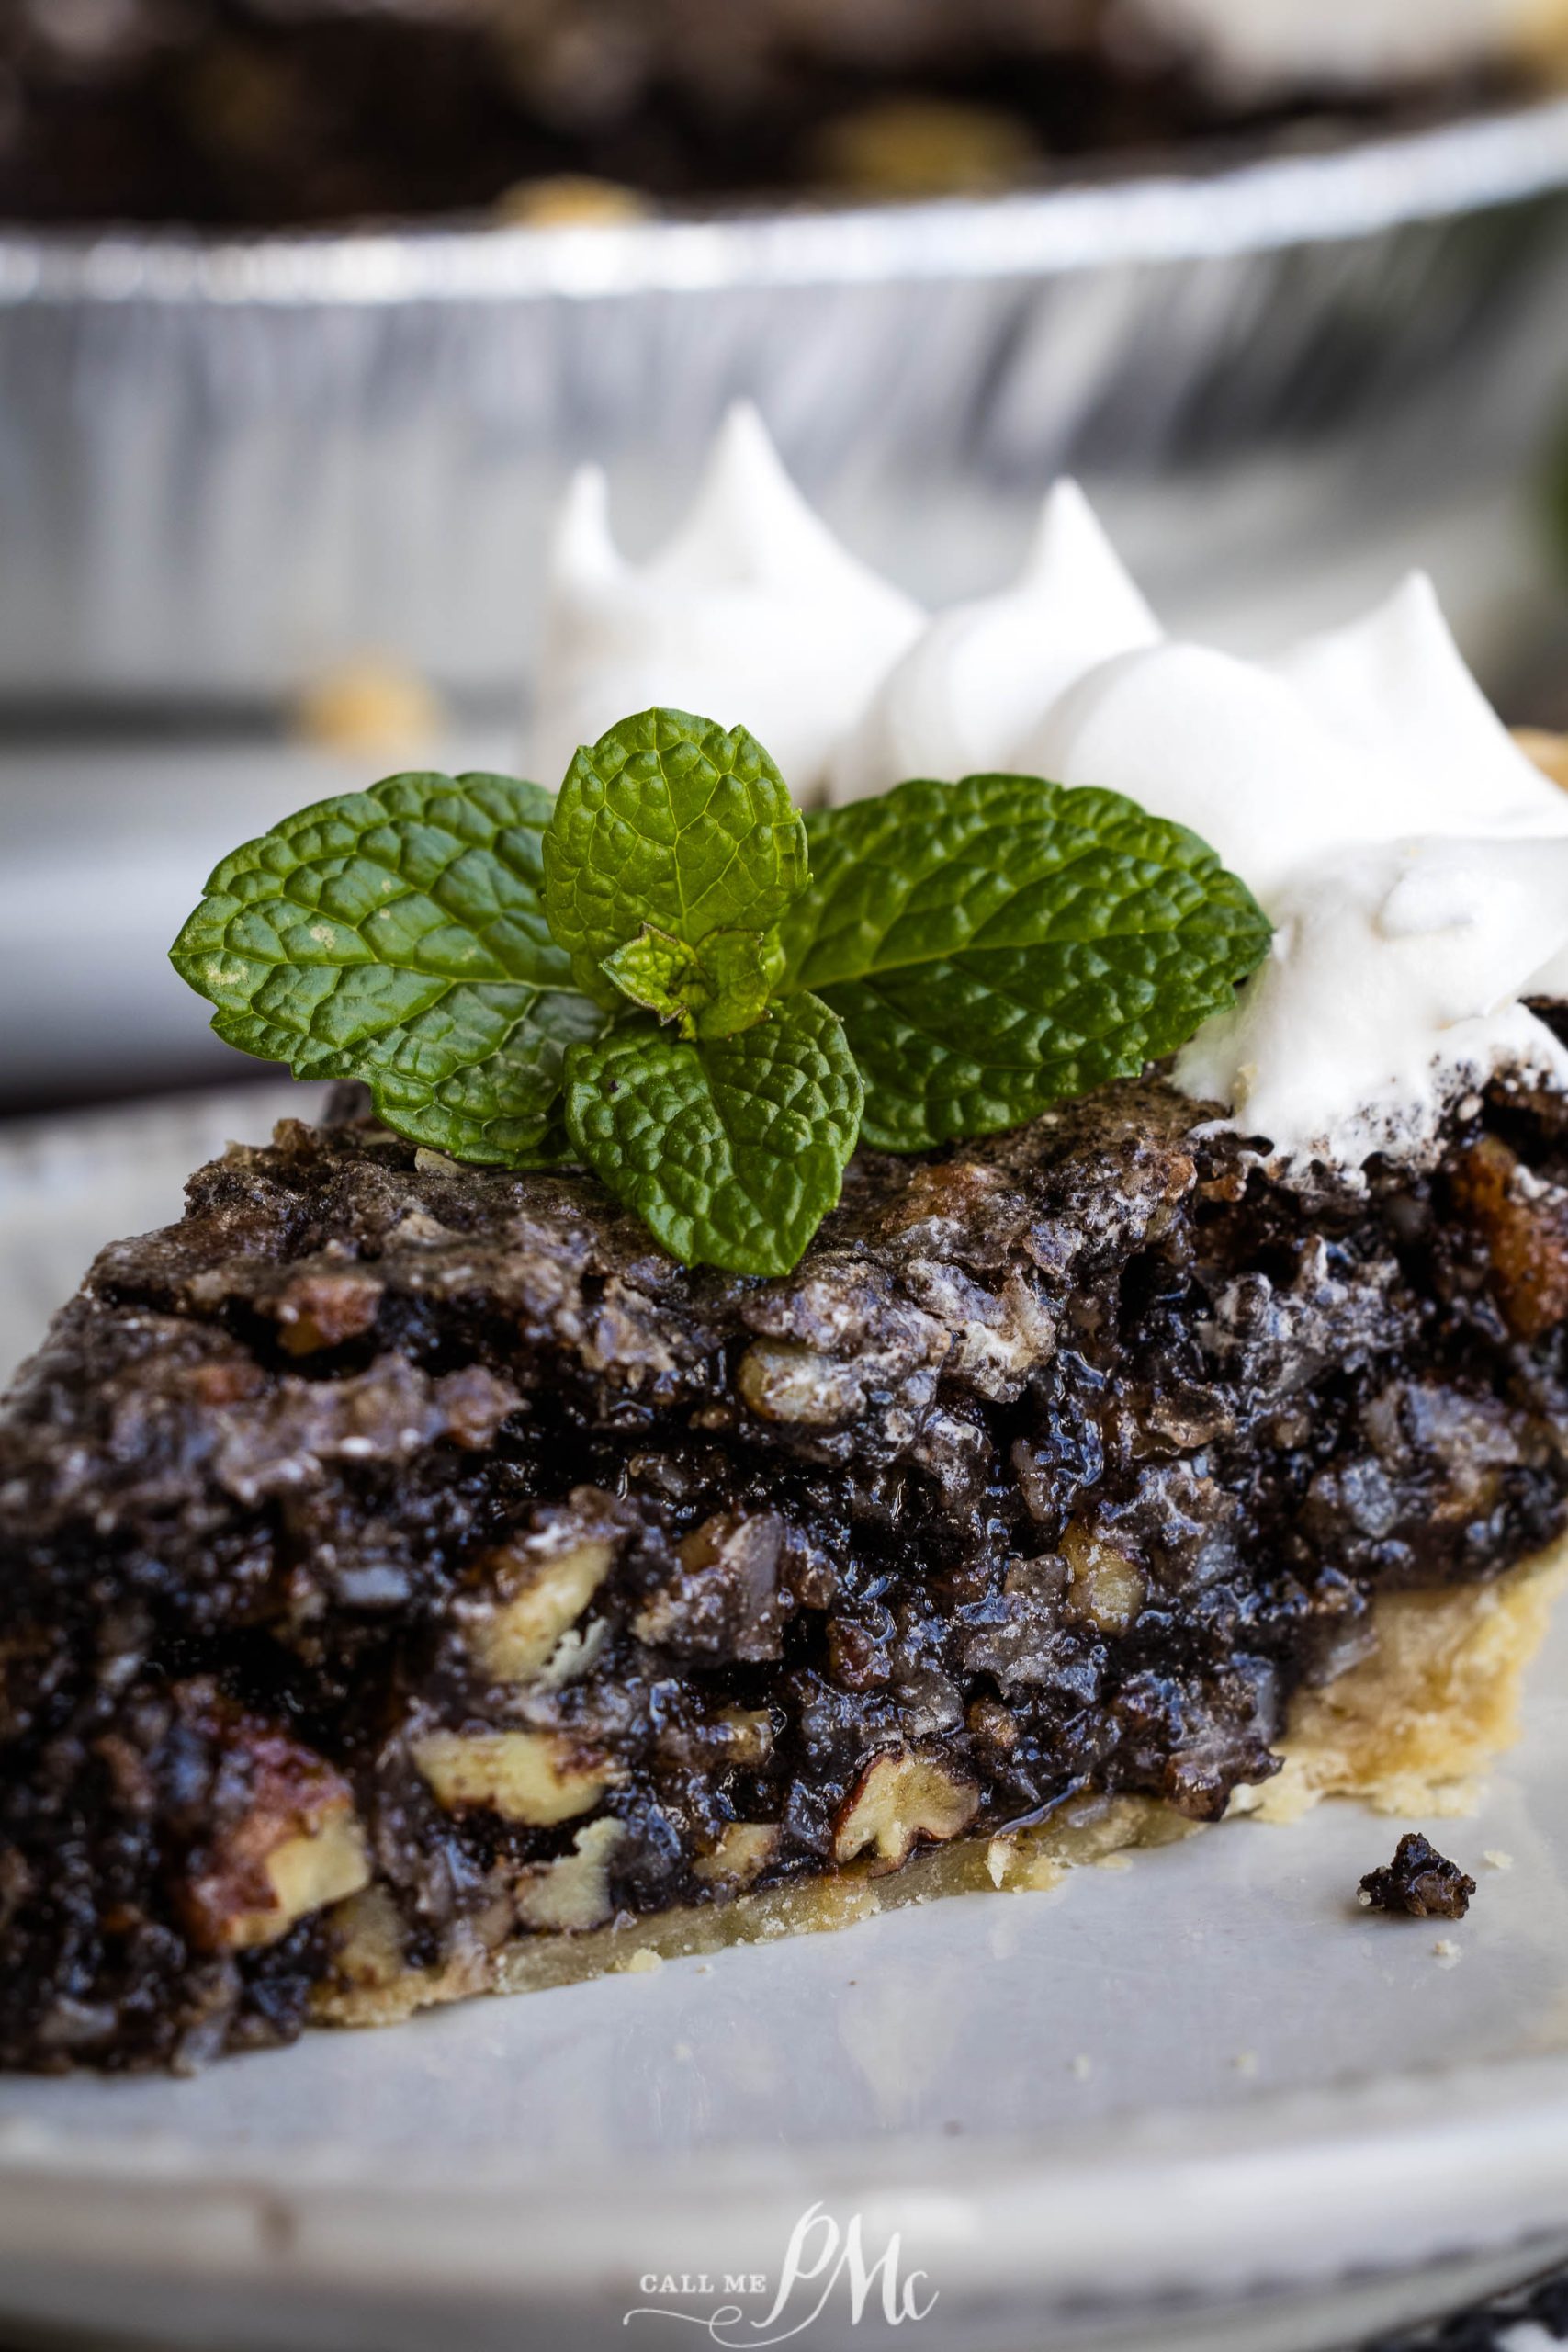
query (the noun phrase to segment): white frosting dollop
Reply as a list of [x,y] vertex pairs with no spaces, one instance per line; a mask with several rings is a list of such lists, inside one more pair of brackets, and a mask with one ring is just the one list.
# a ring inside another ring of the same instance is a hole
[[922,627],[920,607],[844,550],[791,483],[755,411],[743,403],[731,410],[717,437],[693,507],[676,536],[641,568],[625,562],[609,534],[605,478],[596,467],[582,469],[568,494],[552,548],[539,682],[529,752],[530,772],[553,787],[578,749],[630,713],[661,703],[751,730],[773,755],[798,800],[818,795],[829,751]]
[[830,757],[828,782],[829,801],[842,804],[882,791],[890,781],[924,774],[944,778],[998,769],[1070,683],[1094,663],[1159,639],[1159,624],[1122,564],[1077,484],[1064,481],[1054,487],[1045,503],[1015,585],[1000,594],[960,605],[935,617],[886,679],[862,718]]
[[1174,1082],[1197,1100],[1214,1101],[1285,1170],[1324,1160],[1354,1170],[1376,1150],[1419,1156],[1433,1141],[1445,1106],[1499,1072],[1568,1086],[1568,1055],[1522,999],[1568,996],[1568,797],[1530,763],[1489,707],[1451,639],[1429,581],[1416,574],[1369,615],[1260,663],[1165,638],[1075,485],[1053,491],[1016,585],[920,625],[915,608],[838,548],[784,479],[754,416],[731,416],[687,529],[658,560],[633,574],[609,546],[599,477],[579,482],[561,534],[536,773],[559,774],[574,748],[630,710],[664,701],[752,728],[802,797],[821,776],[840,802],[884,790],[913,775],[948,779],[991,769],[1114,789],[1201,834],[1252,888],[1277,927],[1267,962],[1177,1057]]
[[1168,644],[1100,666],[1066,694],[1017,753],[1021,770],[1116,789],[1201,834],[1250,886],[1278,926],[1269,958],[1227,1013],[1208,1023],[1177,1060],[1174,1081],[1188,1093],[1228,1105],[1234,1124],[1289,1159],[1358,1166],[1373,1151],[1420,1152],[1450,1100],[1503,1070],[1568,1079],[1568,1057],[1518,999],[1558,992],[1568,978],[1568,799],[1518,750],[1464,667],[1427,580],[1417,575],[1359,623],[1308,640],[1271,663],[1253,665],[1199,647]]
[[1167,642],[1101,665],[1078,679],[1015,748],[1011,764],[1022,772],[1119,790],[1203,835],[1263,901],[1329,852],[1414,834],[1568,832],[1568,799],[1525,757],[1485,701],[1453,643],[1429,581],[1417,573],[1372,612],[1349,627],[1308,639],[1272,662],[1252,663],[1201,647]]
[[1568,1087],[1568,1053],[1519,998],[1542,991],[1542,974],[1568,934],[1568,840],[1427,839],[1360,848],[1298,874],[1271,896],[1276,930],[1269,957],[1229,1011],[1209,1021],[1177,1057],[1174,1082],[1187,1094],[1229,1104],[1232,1126],[1265,1137],[1290,1159],[1358,1168],[1373,1150],[1418,1157],[1451,1101],[1504,1071]]

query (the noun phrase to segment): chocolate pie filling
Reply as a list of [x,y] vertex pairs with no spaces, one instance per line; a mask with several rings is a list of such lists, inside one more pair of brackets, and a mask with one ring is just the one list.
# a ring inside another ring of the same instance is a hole
[[462,1169],[352,1115],[318,1130],[294,1122],[197,1173],[182,1224],[107,1250],[18,1383],[0,1426],[0,2060],[23,2066],[189,2064],[222,2050],[285,2041],[342,1999],[367,1951],[441,1996],[496,1980],[496,1954],[780,1887],[896,1871],[923,1849],[1048,1822],[1088,1795],[1144,1798],[1202,1821],[1272,1773],[1290,1702],[1364,1660],[1380,1597],[1495,1579],[1560,1533],[1568,1489],[1568,1102],[1499,1090],[1459,1106],[1432,1173],[1382,1167],[1287,1188],[1163,1081],[1111,1087],[1014,1134],[919,1159],[863,1154],[796,1274],[770,1282],[682,1270],[587,1178]]

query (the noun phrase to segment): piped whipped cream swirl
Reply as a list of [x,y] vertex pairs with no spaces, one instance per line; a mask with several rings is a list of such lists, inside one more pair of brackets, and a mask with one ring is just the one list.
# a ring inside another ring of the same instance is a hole
[[633,711],[661,704],[745,726],[766,745],[800,799],[818,795],[829,752],[925,622],[920,607],[843,549],[790,481],[754,409],[734,407],[719,432],[691,511],[680,530],[655,558],[637,568],[620,556],[609,531],[606,480],[599,468],[583,468],[570,488],[551,550],[537,707],[531,746],[532,772],[555,784],[577,749]]
[[1166,638],[1075,484],[1050,492],[1019,579],[1010,590],[920,621],[917,609],[839,548],[789,484],[751,412],[729,419],[686,529],[656,562],[633,574],[608,546],[600,477],[579,481],[558,548],[535,772],[558,775],[575,747],[628,711],[661,701],[748,726],[767,743],[800,798],[856,799],[918,775],[949,779],[990,769],[1112,788],[1201,834],[1254,890],[1277,927],[1267,963],[1178,1057],[1174,1082],[1197,1100],[1213,1101],[1285,1170],[1321,1161],[1355,1170],[1376,1151],[1420,1157],[1453,1100],[1500,1073],[1568,1088],[1568,1054],[1523,999],[1568,996],[1568,798],[1517,747],[1464,665],[1427,580],[1416,574],[1368,616],[1259,663]]

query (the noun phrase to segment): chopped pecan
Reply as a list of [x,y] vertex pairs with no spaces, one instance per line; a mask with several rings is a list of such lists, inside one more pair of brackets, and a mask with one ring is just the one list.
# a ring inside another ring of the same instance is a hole
[[367,1331],[375,1325],[383,1288],[377,1279],[357,1270],[302,1272],[292,1278],[270,1306],[281,1344],[289,1354],[299,1357],[341,1344]]
[[572,1854],[528,1869],[520,1877],[515,1889],[516,1917],[521,1925],[538,1931],[583,1932],[604,1924],[614,1915],[609,1872],[616,1850],[626,1839],[625,1826],[612,1817],[593,1820],[575,1834]]
[[358,1892],[371,1878],[366,1845],[348,1784],[319,1757],[281,1731],[248,1717],[220,1718],[213,1729],[242,1774],[247,1799],[194,1856],[179,1892],[180,1909],[192,1939],[206,1950],[244,1950],[275,1942],[307,1914]]
[[979,1808],[979,1792],[974,1783],[950,1762],[906,1750],[885,1750],[869,1760],[834,1821],[833,1859],[842,1863],[870,1850],[882,1870],[896,1870],[906,1861],[919,1838],[945,1841],[966,1830]]
[[1076,1521],[1064,1531],[1060,1548],[1072,1574],[1066,1602],[1068,1614],[1089,1622],[1103,1634],[1121,1635],[1129,1630],[1143,1609],[1146,1596],[1146,1580],[1142,1568]]
[[1496,1303],[1516,1339],[1534,1340],[1568,1317],[1568,1193],[1532,1175],[1497,1137],[1485,1135],[1459,1159],[1451,1179],[1457,1206],[1482,1240]]
[[695,1875],[704,1882],[729,1892],[750,1885],[772,1861],[777,1850],[781,1833],[778,1824],[735,1823],[728,1825],[713,1852],[698,1858],[693,1865]]
[[547,1827],[589,1811],[611,1783],[625,1777],[604,1756],[558,1733],[516,1731],[464,1733],[443,1731],[427,1734],[412,1748],[414,1763],[441,1804],[450,1810],[483,1806],[511,1822]]
[[466,1644],[478,1668],[495,1682],[525,1683],[547,1671],[563,1638],[585,1611],[613,1565],[620,1532],[589,1488],[573,1495],[570,1509],[545,1514],[533,1530],[493,1549],[476,1564],[483,1581],[479,1590],[458,1602],[456,1613],[463,1623]]
[[863,1407],[864,1387],[852,1363],[841,1363],[795,1340],[759,1339],[748,1349],[738,1368],[737,1385],[741,1396],[752,1411],[769,1421],[828,1429],[852,1418]]

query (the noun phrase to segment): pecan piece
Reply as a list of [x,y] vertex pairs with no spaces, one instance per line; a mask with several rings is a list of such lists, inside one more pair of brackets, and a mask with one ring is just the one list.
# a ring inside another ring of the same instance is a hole
[[840,1864],[870,1850],[878,1873],[902,1866],[921,1837],[940,1843],[960,1835],[974,1820],[980,1803],[976,1786],[950,1762],[907,1750],[884,1750],[869,1760],[834,1821],[833,1856]]
[[558,1733],[517,1731],[463,1733],[442,1731],[427,1734],[412,1747],[413,1762],[444,1808],[488,1807],[508,1822],[548,1827],[589,1811],[612,1781],[625,1777],[602,1755]]
[[592,1822],[575,1834],[572,1854],[530,1868],[520,1876],[514,1892],[518,1923],[534,1930],[578,1933],[604,1925],[614,1914],[609,1877],[611,1864],[626,1834],[622,1823],[609,1816]]
[[772,1861],[777,1850],[781,1833],[779,1825],[733,1822],[725,1828],[713,1852],[697,1858],[693,1866],[696,1877],[726,1892],[735,1892],[750,1884]]
[[1514,1337],[1528,1341],[1537,1340],[1568,1316],[1568,1193],[1532,1176],[1498,1138],[1486,1135],[1463,1154],[1453,1172],[1452,1184],[1457,1206],[1482,1240],[1496,1302]]
[[286,1735],[246,1717],[220,1726],[225,1747],[240,1756],[248,1782],[248,1802],[199,1849],[179,1892],[180,1907],[193,1941],[209,1951],[249,1950],[276,1941],[306,1915],[360,1891],[371,1879],[366,1844],[348,1784],[323,1759]]
[[1093,1624],[1100,1633],[1119,1636],[1129,1630],[1143,1609],[1146,1597],[1146,1580],[1141,1567],[1077,1521],[1065,1529],[1060,1547],[1071,1571],[1071,1581],[1065,1603],[1070,1615]]
[[547,1514],[537,1527],[493,1549],[476,1564],[485,1581],[479,1592],[458,1602],[456,1613],[464,1626],[466,1644],[477,1667],[494,1682],[525,1683],[547,1672],[563,1638],[581,1617],[611,1569],[619,1540],[619,1530],[598,1510],[590,1489],[573,1495],[570,1509]]
[[291,1278],[270,1309],[277,1326],[280,1343],[288,1353],[298,1358],[334,1347],[370,1329],[376,1321],[382,1295],[381,1282],[360,1272],[303,1272]]

